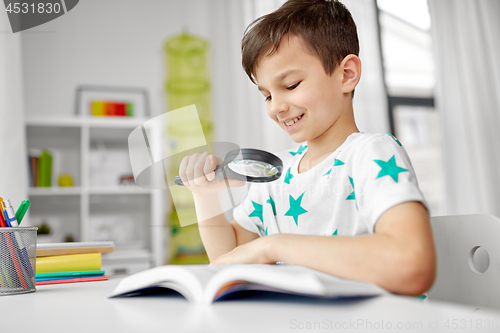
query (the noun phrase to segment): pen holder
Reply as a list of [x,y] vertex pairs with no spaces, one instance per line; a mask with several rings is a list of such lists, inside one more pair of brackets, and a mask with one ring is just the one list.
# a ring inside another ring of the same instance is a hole
[[32,292],[36,291],[36,251],[37,227],[10,227],[8,228],[0,228],[0,296],[18,294]]

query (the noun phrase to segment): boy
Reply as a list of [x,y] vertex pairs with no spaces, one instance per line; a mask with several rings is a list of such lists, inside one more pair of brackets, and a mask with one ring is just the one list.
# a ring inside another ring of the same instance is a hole
[[[247,197],[233,212],[234,220],[229,224],[223,213],[217,192],[227,187],[223,179],[213,181],[215,165],[222,163],[220,158],[215,159],[207,153],[186,157],[181,164],[179,174],[194,196],[201,237],[212,264],[247,263],[285,263],[305,266],[343,278],[374,283],[394,293],[417,295],[429,290],[435,278],[436,266],[435,249],[427,210],[408,156],[397,139],[387,134],[371,134],[359,132],[354,120],[352,102],[355,87],[360,79],[361,65],[356,27],[348,10],[339,1],[311,0],[289,0],[279,9],[254,21],[246,30],[242,43],[243,68],[265,97],[269,116],[298,143],[304,143],[298,148],[278,154],[284,165],[282,178],[269,183],[252,184]],[[243,186],[243,182],[230,179],[229,186]]]

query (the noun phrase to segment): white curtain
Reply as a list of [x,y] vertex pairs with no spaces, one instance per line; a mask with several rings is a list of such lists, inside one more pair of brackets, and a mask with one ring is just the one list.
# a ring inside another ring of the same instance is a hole
[[[273,151],[277,151],[297,146],[267,115],[264,98],[247,77],[242,68],[240,46],[244,30],[251,21],[278,8],[285,0],[216,0],[211,3],[209,14],[213,22],[210,33],[212,44],[213,67],[212,78],[214,83],[213,98],[213,115],[216,126],[216,140],[233,142],[242,147],[258,148]],[[386,95],[383,82],[377,28],[375,0],[344,0],[343,2],[350,10],[357,25],[360,42],[360,57],[362,61],[362,79],[356,90],[354,101],[355,116],[360,130],[366,132],[389,132]]]
[[444,165],[445,171],[447,209],[446,214],[459,214],[482,213],[500,216],[500,150],[497,146],[500,142],[500,23],[498,16],[500,12],[500,0],[429,0],[437,74],[436,105],[441,117]]
[[20,35],[12,33],[6,12],[2,10],[0,13],[0,196],[4,199],[9,199],[15,211],[22,200],[27,199],[27,159],[25,139],[24,120],[22,81]]

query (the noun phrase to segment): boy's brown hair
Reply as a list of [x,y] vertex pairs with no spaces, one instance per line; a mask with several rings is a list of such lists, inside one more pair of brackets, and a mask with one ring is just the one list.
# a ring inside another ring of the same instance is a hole
[[359,55],[359,44],[356,26],[349,11],[343,4],[336,0],[289,0],[278,9],[253,21],[245,31],[241,46],[243,67],[252,82],[256,84],[254,75],[259,56],[262,52],[267,51],[267,55],[271,55],[277,51],[282,38],[287,35],[296,35],[302,37],[309,50],[321,60],[326,73],[332,74],[338,64],[349,54]]

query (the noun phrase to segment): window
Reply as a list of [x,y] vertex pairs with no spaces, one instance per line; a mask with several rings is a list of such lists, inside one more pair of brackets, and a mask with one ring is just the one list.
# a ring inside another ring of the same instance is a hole
[[379,11],[379,27],[384,77],[388,95],[389,117],[392,132],[404,146],[409,155],[416,173],[420,187],[429,205],[431,215],[441,215],[444,210],[444,184],[440,140],[440,129],[438,115],[434,108],[435,71],[432,50],[432,41],[430,31],[430,18],[426,0],[401,1],[397,0],[376,0]]

